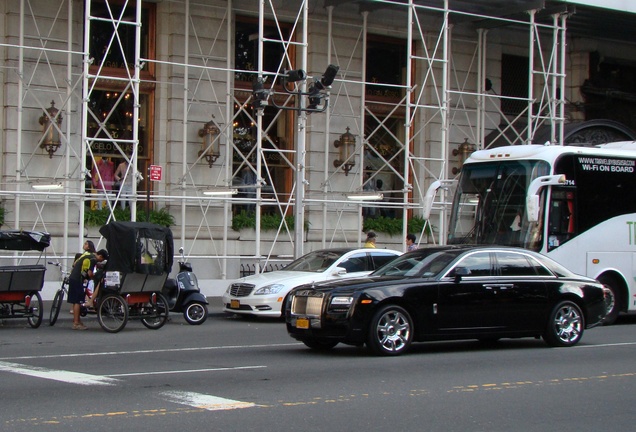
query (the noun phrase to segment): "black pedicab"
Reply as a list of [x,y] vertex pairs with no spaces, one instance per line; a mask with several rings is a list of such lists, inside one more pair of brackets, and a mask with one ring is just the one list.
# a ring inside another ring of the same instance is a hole
[[107,332],[116,333],[123,329],[129,319],[139,319],[148,329],[159,329],[167,322],[169,312],[168,301],[162,293],[162,289],[172,267],[173,261],[173,237],[170,229],[159,225],[143,222],[112,222],[101,227],[100,232],[107,241],[106,247],[109,253],[109,258],[104,270],[104,275],[95,305],[100,326]]
[[[46,268],[42,265],[38,264],[42,256],[41,253],[36,264],[24,265],[0,266],[0,319],[26,318],[31,327],[36,328],[41,325],[43,314],[43,304],[40,292],[42,290]],[[32,251],[36,250],[42,252],[50,243],[50,234],[41,232],[16,230],[10,231],[0,231],[0,250],[27,251]]]

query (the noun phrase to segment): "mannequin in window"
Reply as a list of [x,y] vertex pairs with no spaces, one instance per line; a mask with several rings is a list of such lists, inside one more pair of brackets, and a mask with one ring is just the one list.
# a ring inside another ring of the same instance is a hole
[[[256,174],[252,170],[249,165],[245,165],[242,170],[241,175],[241,183],[243,192],[245,197],[249,199],[256,199]],[[255,212],[255,205],[253,202],[246,205],[246,212]]]
[[[115,167],[113,162],[109,158],[101,157],[102,158],[97,158],[91,174],[92,178],[92,184],[98,195],[99,194],[110,195],[112,191],[114,181]],[[97,209],[101,210],[105,201],[99,199],[96,203]]]
[[142,178],[135,169],[129,169],[129,164],[125,158],[118,166],[115,172],[115,180],[120,183],[120,198],[121,208],[125,210],[126,202],[130,200],[133,195],[133,183],[134,181],[137,185]]

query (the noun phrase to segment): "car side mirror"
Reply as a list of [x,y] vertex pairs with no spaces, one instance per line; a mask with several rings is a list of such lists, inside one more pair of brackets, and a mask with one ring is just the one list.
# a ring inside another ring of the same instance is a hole
[[343,276],[347,274],[347,272],[346,268],[342,267],[336,267],[333,274],[336,276]]
[[466,267],[457,267],[454,272],[455,276],[455,283],[459,283],[463,277],[470,275],[471,273],[470,269]]

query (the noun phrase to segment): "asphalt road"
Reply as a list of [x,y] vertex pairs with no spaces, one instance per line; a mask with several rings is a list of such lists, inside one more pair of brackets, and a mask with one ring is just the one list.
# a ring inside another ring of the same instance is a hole
[[173,316],[168,324],[159,330],[150,330],[131,320],[121,333],[109,334],[100,329],[95,317],[86,317],[87,331],[72,331],[70,316],[65,308],[56,326],[49,327],[47,318],[39,329],[31,329],[26,323],[8,319],[0,324],[0,431],[274,431],[550,431],[634,430],[636,395],[636,316],[621,317],[618,325],[587,330],[580,344],[572,348],[548,348],[540,339],[505,340],[489,347],[473,341],[416,344],[409,354],[395,358],[373,357],[364,349],[339,345],[328,353],[316,353],[288,337],[282,321],[249,319],[223,315],[217,298],[212,300],[210,319],[201,326],[189,326],[181,316]]

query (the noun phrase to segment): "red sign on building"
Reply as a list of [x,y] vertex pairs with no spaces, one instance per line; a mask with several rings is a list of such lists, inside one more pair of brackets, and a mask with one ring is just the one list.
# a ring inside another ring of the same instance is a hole
[[161,181],[162,179],[162,166],[156,165],[150,165],[149,173],[149,177],[151,181]]

